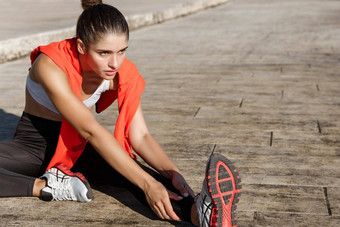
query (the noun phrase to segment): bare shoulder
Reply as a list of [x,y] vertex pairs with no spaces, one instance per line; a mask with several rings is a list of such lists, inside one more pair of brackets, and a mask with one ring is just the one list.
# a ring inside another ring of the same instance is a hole
[[53,76],[54,78],[59,77],[66,77],[66,75],[62,69],[55,63],[54,63],[52,59],[46,55],[42,53],[41,53],[34,62],[31,69],[30,74],[32,80],[38,83],[42,83],[41,82],[45,77],[49,77]]

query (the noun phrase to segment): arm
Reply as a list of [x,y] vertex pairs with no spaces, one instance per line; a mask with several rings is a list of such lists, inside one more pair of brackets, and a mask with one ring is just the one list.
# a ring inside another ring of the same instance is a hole
[[130,126],[129,135],[130,141],[134,149],[142,159],[164,176],[172,181],[173,185],[179,190],[182,196],[186,196],[189,194],[194,197],[194,193],[185,180],[180,171],[174,164],[167,155],[161,147],[152,136],[149,132],[145,122],[144,117],[142,111],[141,105],[140,104]]
[[159,216],[163,218],[177,220],[179,219],[172,209],[168,207],[172,204],[167,204],[165,200],[166,191],[163,186],[143,170],[136,163],[126,152],[115,139],[110,132],[100,125],[95,119],[91,112],[73,92],[70,86],[66,75],[50,58],[42,53],[35,62],[34,66],[32,67],[35,80],[42,85],[49,97],[63,117],[79,132],[82,137],[89,141],[92,145],[109,164],[130,181],[142,189],[146,193],[148,200],[155,204],[154,210],[158,212]]

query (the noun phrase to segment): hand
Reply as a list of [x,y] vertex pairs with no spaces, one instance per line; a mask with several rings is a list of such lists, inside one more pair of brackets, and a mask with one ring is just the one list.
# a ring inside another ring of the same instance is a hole
[[172,183],[175,188],[180,192],[183,197],[188,197],[186,196],[191,195],[192,197],[196,197],[195,196],[193,191],[187,183],[184,178],[181,174],[177,172],[173,172],[172,175]]
[[174,211],[170,202],[169,196],[172,197],[177,195],[174,193],[168,192],[164,186],[160,183],[155,180],[146,186],[146,188],[144,192],[146,197],[146,199],[149,204],[151,208],[156,214],[156,215],[162,219],[173,220],[179,221],[180,219],[176,214]]

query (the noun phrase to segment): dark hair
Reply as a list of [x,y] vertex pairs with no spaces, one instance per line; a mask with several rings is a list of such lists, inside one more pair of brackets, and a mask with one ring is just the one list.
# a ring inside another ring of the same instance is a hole
[[107,34],[112,32],[118,34],[125,34],[128,40],[129,38],[129,28],[126,20],[122,13],[117,9],[111,5],[103,4],[101,0],[82,0],[81,2],[84,10],[78,19],[76,30],[76,36],[81,39],[85,46],[88,47],[90,43],[97,43],[103,35]]

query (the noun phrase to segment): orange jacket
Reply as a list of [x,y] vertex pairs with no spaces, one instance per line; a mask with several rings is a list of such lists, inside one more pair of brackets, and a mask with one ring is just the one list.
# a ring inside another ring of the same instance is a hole
[[[96,110],[98,113],[104,110],[109,106],[118,98],[118,105],[119,115],[116,123],[114,135],[118,142],[127,152],[133,158],[137,157],[131,152],[131,148],[128,137],[129,129],[131,123],[140,102],[140,98],[145,86],[145,81],[139,73],[135,65],[125,58],[120,68],[117,75],[119,79],[118,85],[118,89],[113,91],[107,91],[102,94],[96,105]],[[76,38],[74,38],[52,43],[46,46],[40,46],[31,52],[31,63],[33,63],[40,53],[44,53],[50,58],[66,73],[72,90],[78,97],[81,101],[81,90],[82,80],[80,64],[78,58],[78,53],[76,45]],[[55,153],[47,168],[51,168],[55,163],[62,162],[71,169],[83,151],[87,142],[71,125],[71,124],[63,118],[57,147]]]

